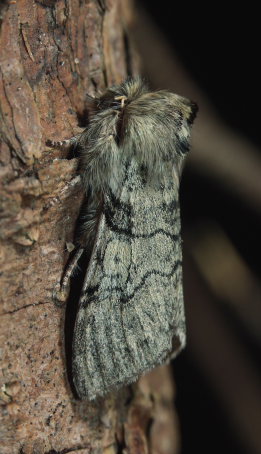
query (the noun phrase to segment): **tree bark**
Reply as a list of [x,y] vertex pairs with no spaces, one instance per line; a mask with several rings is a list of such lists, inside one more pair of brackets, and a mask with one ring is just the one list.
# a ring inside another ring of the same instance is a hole
[[73,394],[67,372],[68,359],[65,354],[65,335],[67,330],[67,343],[73,329],[72,319],[52,303],[52,292],[64,269],[83,197],[77,169],[77,158],[58,151],[49,150],[45,145],[46,139],[61,140],[71,137],[80,130],[78,125],[87,123],[88,115],[85,105],[85,93],[93,94],[109,85],[122,81],[127,75],[137,73],[139,65],[125,23],[133,19],[133,7],[129,1],[109,0],[8,0],[0,6],[0,24],[1,72],[0,76],[1,120],[1,219],[0,228],[1,250],[1,315],[1,420],[0,425],[2,454],[89,452],[177,453],[177,434],[175,414],[173,406],[173,385],[170,372],[167,367],[158,368],[143,378],[135,385],[122,390],[96,402],[80,402]]

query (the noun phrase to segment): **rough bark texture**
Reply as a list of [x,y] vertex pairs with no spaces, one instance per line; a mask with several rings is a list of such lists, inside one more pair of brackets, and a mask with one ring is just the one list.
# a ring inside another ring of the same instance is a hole
[[[77,171],[77,157],[69,159],[64,153],[47,149],[44,142],[48,139],[61,140],[71,136],[78,131],[79,120],[86,124],[85,93],[91,94],[125,78],[128,73],[135,73],[138,67],[124,22],[131,20],[132,8],[128,0],[121,3],[117,0],[34,0],[4,1],[0,7],[1,34],[0,38],[1,58],[0,90],[1,106],[1,156],[0,160],[1,192],[0,256],[1,266],[0,286],[1,290],[1,423],[1,454],[89,452],[176,453],[177,437],[175,415],[173,408],[173,383],[167,367],[159,368],[140,380],[138,384],[96,403],[81,402],[73,396],[67,377],[64,341],[65,308],[59,309],[53,303],[51,295],[55,284],[60,278],[68,257],[65,244],[70,245],[83,196]],[[74,329],[69,318],[66,324],[67,331]]]

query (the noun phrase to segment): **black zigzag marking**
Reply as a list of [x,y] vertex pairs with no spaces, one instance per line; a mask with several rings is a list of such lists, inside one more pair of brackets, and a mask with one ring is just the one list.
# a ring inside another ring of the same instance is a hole
[[[128,302],[134,297],[136,292],[140,290],[145,284],[146,280],[151,276],[153,275],[157,275],[165,278],[169,278],[173,276],[177,270],[182,264],[181,260],[177,260],[173,266],[170,272],[168,273],[161,272],[157,270],[152,270],[145,273],[140,282],[134,289],[131,294],[127,295],[121,295],[120,299],[122,303],[126,304]],[[118,286],[114,286],[116,287],[111,287],[107,289],[104,289],[103,292],[107,292],[106,291],[111,293],[115,291],[115,292],[119,292],[123,294],[123,289]],[[82,307],[84,307],[90,303],[97,300],[97,295],[93,294],[95,295],[89,297],[88,300],[82,301]],[[100,301],[101,301],[108,298],[108,293],[104,298],[100,299]],[[90,288],[89,287],[91,295],[92,294],[91,287]],[[85,292],[84,297],[86,294]]]
[[[116,198],[114,194],[113,195],[111,191],[109,198],[111,203],[105,203],[104,208],[105,221],[109,228],[113,231],[120,234],[124,234],[131,238],[150,238],[158,233],[162,233],[175,241],[177,240],[180,234],[180,230],[177,234],[172,234],[168,232],[163,229],[157,229],[153,232],[141,234],[136,234],[132,232],[131,227],[132,212],[132,208],[131,204],[125,203]],[[124,224],[129,224],[127,228],[119,227],[119,225],[113,221],[113,211],[111,207],[115,208],[126,215],[126,220],[129,221]],[[174,200],[168,204],[165,202],[162,203],[162,211],[165,212],[169,210],[174,213],[178,206],[178,202]],[[172,225],[179,220],[179,213],[177,218],[173,218]],[[159,205],[159,212],[161,211],[161,207]]]
[[[133,213],[132,206],[130,203],[121,201],[111,190],[108,190],[107,195],[107,199],[106,206],[109,206],[113,208],[121,211],[128,216],[131,216]],[[163,202],[158,206],[159,211],[162,207],[163,210],[175,211],[179,206],[178,200],[175,198],[168,203],[163,200]],[[163,186],[160,191],[163,192],[164,188]]]
[[152,238],[154,236],[160,233],[164,234],[166,236],[174,241],[178,240],[180,236],[180,231],[176,234],[172,234],[161,228],[154,230],[153,232],[141,234],[136,234],[132,232],[130,227],[128,228],[122,228],[112,221],[112,218],[109,211],[105,207],[104,212],[106,223],[110,229],[116,233],[120,234],[124,234],[130,238],[135,239],[143,238],[146,239]]

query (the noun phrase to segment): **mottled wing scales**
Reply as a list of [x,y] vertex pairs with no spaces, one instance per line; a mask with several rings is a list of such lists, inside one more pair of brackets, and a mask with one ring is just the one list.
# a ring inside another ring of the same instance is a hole
[[132,162],[127,169],[125,183],[120,194],[108,193],[105,198],[104,211],[100,221],[98,234],[81,299],[74,333],[73,362],[75,386],[80,397],[90,399],[136,380],[142,374],[159,364],[165,362],[183,346],[185,341],[185,329],[183,305],[180,228],[178,200],[178,190],[171,175],[167,176],[164,185],[158,186],[143,185],[137,171],[136,163]]

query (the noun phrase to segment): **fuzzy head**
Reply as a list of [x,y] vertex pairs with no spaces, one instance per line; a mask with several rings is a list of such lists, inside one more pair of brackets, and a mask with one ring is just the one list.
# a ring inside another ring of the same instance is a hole
[[82,165],[84,180],[92,184],[99,183],[102,190],[106,189],[106,184],[116,168],[120,168],[124,161],[135,158],[142,168],[146,170],[148,176],[159,178],[171,167],[176,169],[179,176],[184,156],[189,150],[190,129],[197,112],[197,105],[183,97],[164,90],[151,92],[140,78],[126,80],[121,84],[110,88],[98,98],[89,98],[89,103],[91,115],[90,124],[83,133],[78,143],[82,157]]

